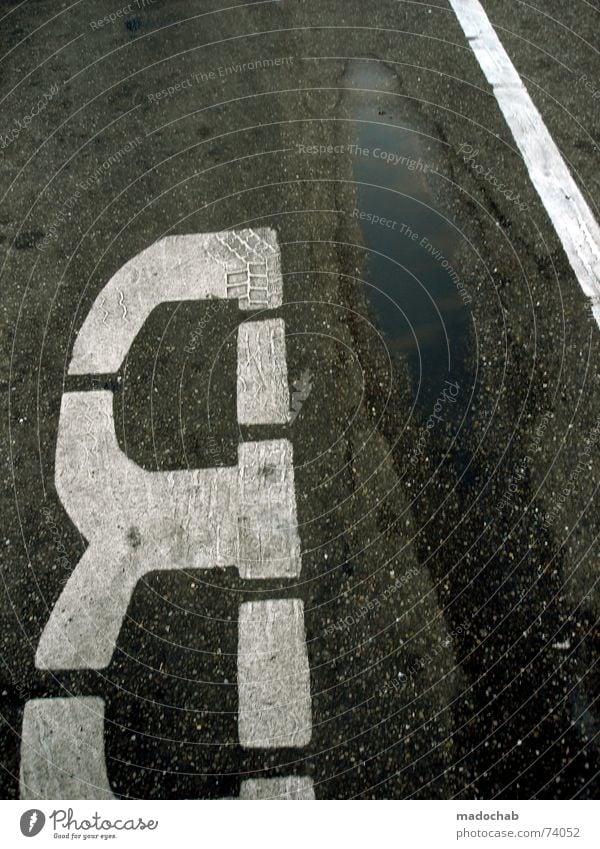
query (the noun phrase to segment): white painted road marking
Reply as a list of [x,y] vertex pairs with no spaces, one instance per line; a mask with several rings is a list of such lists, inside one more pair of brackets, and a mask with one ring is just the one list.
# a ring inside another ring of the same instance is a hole
[[252,425],[278,423],[282,424],[288,421],[290,414],[290,405],[286,358],[284,321],[280,318],[262,321],[246,322],[240,325],[238,331],[237,358],[237,416],[239,424]]
[[289,776],[284,778],[272,778],[250,779],[242,781],[240,791],[240,800],[315,800],[313,782],[311,778],[304,776]]
[[297,599],[278,599],[241,604],[239,615],[238,672],[239,706],[238,729],[241,746],[252,748],[303,747],[309,743],[312,735],[312,717],[310,687],[310,675],[305,638],[303,603]]
[[20,799],[114,799],[107,776],[104,748],[104,702],[102,698],[77,696],[68,698],[34,699],[27,702],[24,709],[20,769]]
[[600,327],[600,228],[516,70],[478,0],[450,0],[451,5],[483,71],[494,92],[497,101],[525,162],[531,180],[552,222],[583,291],[591,300],[594,317]]
[[301,564],[300,541],[297,528],[296,504],[294,480],[292,446],[288,440],[276,440],[244,443],[239,446],[238,480],[239,484],[239,504],[235,504],[238,517],[238,528],[236,560],[241,577],[248,579],[291,578],[300,576]]
[[221,233],[171,236],[158,241],[129,261],[117,272],[100,292],[78,334],[69,369],[70,374],[115,373],[119,369],[135,338],[153,309],[163,302],[214,299],[237,299],[240,309],[251,310],[278,307],[282,301],[282,282],[276,234],[272,229],[225,231]]
[[72,521],[90,544],[69,579],[43,632],[36,655],[37,668],[65,669],[86,667],[101,668],[109,664],[126,610],[137,581],[146,573],[156,570],[237,566],[242,577],[297,576],[300,570],[300,543],[298,538],[291,444],[285,439],[240,444],[238,466],[151,473],[140,468],[121,451],[115,434],[112,391],[64,393],[62,400],[56,458],[56,489]]
[[[106,771],[104,744],[104,702],[103,698],[78,696],[66,698],[35,699],[27,702],[24,710],[20,770],[20,799],[96,799],[114,799]],[[288,776],[284,777],[249,779],[241,782],[239,799],[244,800],[278,799],[291,800],[310,800],[315,798],[312,779],[304,776]]]
[[[240,443],[237,466],[160,473],[143,471],[120,450],[115,432],[112,391],[65,392],[61,403],[55,468],[56,489],[67,512],[89,544],[56,603],[37,647],[36,666],[46,669],[102,668],[109,665],[134,587],[144,574],[155,570],[236,566],[244,579],[298,577],[301,568],[291,443],[285,439]],[[213,297],[237,298],[242,309],[274,307],[283,301],[278,247],[273,230],[243,231],[165,238],[125,265],[100,292],[76,340],[70,373],[113,372],[118,369],[150,312],[159,302]],[[239,628],[239,729],[242,746],[304,746],[311,738],[311,695],[302,601],[282,599],[241,605]],[[104,761],[103,732],[104,704],[102,698],[34,699],[24,707],[21,798],[112,798]],[[290,415],[283,319],[243,323],[238,334],[237,408],[240,424],[286,423]],[[315,798],[311,779],[291,777],[245,781],[242,798]],[[112,314],[118,305],[121,312],[117,322]],[[64,757],[71,762],[70,771],[64,769]]]

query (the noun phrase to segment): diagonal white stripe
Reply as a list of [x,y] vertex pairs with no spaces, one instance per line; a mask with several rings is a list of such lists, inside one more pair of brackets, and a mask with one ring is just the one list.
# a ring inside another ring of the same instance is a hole
[[487,79],[524,160],[531,180],[552,222],[583,291],[591,300],[594,317],[600,327],[600,228],[558,149],[489,20],[479,0],[449,0],[452,7]]

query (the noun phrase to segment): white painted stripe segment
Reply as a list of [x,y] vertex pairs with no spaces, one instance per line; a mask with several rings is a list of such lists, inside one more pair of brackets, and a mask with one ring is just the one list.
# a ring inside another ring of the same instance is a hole
[[312,717],[309,668],[305,636],[303,602],[297,599],[278,599],[241,604],[239,615],[238,658],[238,685],[239,697],[238,730],[241,745],[247,748],[303,747],[310,742],[312,731]]
[[280,318],[254,322],[245,322],[239,326],[237,348],[237,417],[240,424],[251,425],[287,423],[290,413],[290,405],[286,358],[284,321]]
[[298,576],[300,569],[300,544],[297,526],[292,447],[288,440],[270,440],[239,445],[237,467],[148,473],[123,454],[115,434],[112,391],[64,393],[62,400],[57,442],[55,484],[62,504],[89,544],[55,605],[41,637],[35,658],[38,669],[102,668],[109,664],[135,584],[145,573],[158,570],[236,566],[244,577]]
[[516,70],[478,0],[449,0],[452,7],[483,71],[494,92],[497,101],[525,162],[531,180],[552,222],[583,291],[592,300],[592,308],[596,321],[600,326],[600,228]]
[[315,800],[313,781],[310,777],[302,776],[288,776],[283,778],[271,778],[249,779],[241,782],[239,800]]
[[104,701],[101,697],[78,697],[35,699],[27,702],[24,709],[22,732],[20,774],[20,799],[114,799],[107,776],[104,747]]
[[288,440],[265,441],[242,443],[239,447],[239,508],[237,562],[241,577],[248,579],[294,578],[299,576],[301,568],[301,554],[297,523],[292,446]]
[[77,336],[69,369],[69,374],[114,373],[119,369],[135,338],[153,309],[160,304],[169,301],[202,300],[214,298],[237,299],[240,308],[246,310],[272,308],[281,305],[283,288],[280,266],[280,254],[275,231],[266,227],[208,234],[169,236],[153,244],[120,268],[101,291],[92,306]]

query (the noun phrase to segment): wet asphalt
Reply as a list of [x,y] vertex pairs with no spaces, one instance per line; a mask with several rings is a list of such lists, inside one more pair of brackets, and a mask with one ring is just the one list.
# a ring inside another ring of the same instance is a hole
[[[592,798],[598,789],[598,619],[596,490],[600,464],[599,330],[454,14],[446,4],[359,2],[262,2],[233,7],[155,0],[98,27],[107,4],[2,4],[4,127],[13,127],[46,92],[45,108],[2,149],[2,378],[8,425],[3,438],[3,599],[0,624],[3,796],[17,798],[21,715],[28,698],[77,694],[105,697],[107,770],[114,793],[125,798],[215,798],[237,796],[242,778],[296,774],[313,776],[317,798]],[[149,471],[235,465],[239,440],[288,437],[293,443],[302,571],[299,581],[244,582],[234,569],[149,573],[135,590],[111,666],[99,672],[40,672],[33,661],[38,639],[61,589],[63,547],[73,569],[87,546],[61,505],[53,483],[60,395],[66,390],[92,388],[92,379],[66,376],[73,339],[101,287],[124,262],[164,235],[260,226],[276,228],[282,252],[287,363],[290,382],[309,379],[310,389],[292,425],[239,428],[235,410],[236,328],[246,316],[234,304],[164,303],[147,321],[119,374],[96,380],[114,391],[118,442],[130,458]],[[593,209],[598,202],[597,149],[600,70],[592,43],[598,15],[594,5],[486,3],[485,8]],[[237,613],[243,601],[286,597],[303,599],[313,702],[313,739],[304,749],[244,750],[237,741]],[[520,199],[511,201],[473,170],[479,162]],[[286,59],[269,68],[235,69],[258,59]],[[108,169],[102,163],[134,141],[133,147]]]

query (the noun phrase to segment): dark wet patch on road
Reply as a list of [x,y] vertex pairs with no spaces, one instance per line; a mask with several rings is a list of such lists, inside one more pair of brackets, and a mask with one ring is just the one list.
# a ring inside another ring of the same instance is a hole
[[397,76],[381,62],[352,60],[348,66],[346,81],[351,90],[346,97],[347,108],[353,120],[353,141],[349,148],[357,191],[357,207],[352,213],[360,222],[363,239],[369,251],[366,268],[368,298],[376,320],[395,359],[404,359],[408,365],[418,414],[428,417],[440,388],[447,378],[465,384],[468,378],[467,357],[473,347],[469,294],[461,275],[457,251],[460,235],[439,206],[430,183],[436,149],[427,133],[417,127],[414,112],[406,98],[393,97]]

